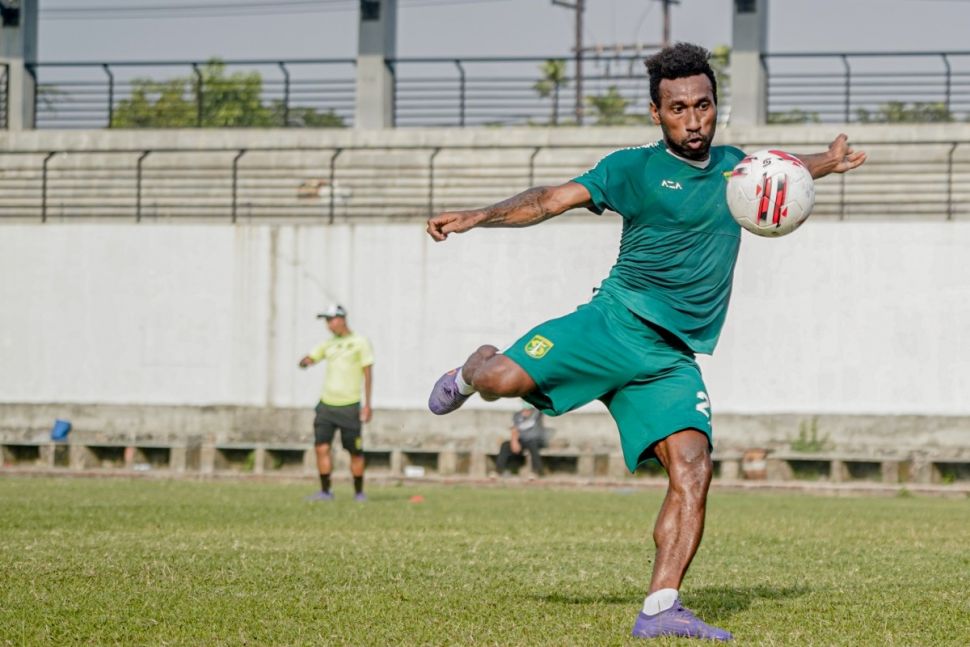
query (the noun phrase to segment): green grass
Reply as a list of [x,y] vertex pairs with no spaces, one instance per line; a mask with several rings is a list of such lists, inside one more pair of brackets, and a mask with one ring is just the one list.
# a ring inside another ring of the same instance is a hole
[[[352,503],[348,484],[337,484],[337,502],[312,505],[301,500],[313,485],[277,483],[58,479],[0,477],[0,645],[136,644],[143,645],[640,645],[627,636],[648,584],[652,558],[651,528],[663,492],[423,486],[371,488],[369,503]],[[767,493],[713,493],[706,536],[683,590],[684,601],[704,619],[733,631],[739,645],[966,645],[970,640],[970,500],[922,498],[833,498]],[[695,644],[690,641],[662,640],[651,644]],[[425,502],[408,502],[418,492]]]

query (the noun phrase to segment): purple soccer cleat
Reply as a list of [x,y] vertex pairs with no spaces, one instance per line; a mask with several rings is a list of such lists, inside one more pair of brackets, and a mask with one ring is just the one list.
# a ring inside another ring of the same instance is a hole
[[702,639],[726,642],[732,640],[734,636],[729,632],[709,625],[700,620],[689,610],[683,607],[678,599],[671,608],[652,616],[641,613],[637,617],[631,636],[641,638],[652,638],[664,636],[670,636]]
[[449,371],[439,378],[435,384],[429,397],[428,406],[431,412],[437,415],[443,415],[451,412],[459,408],[470,396],[461,394],[455,381],[457,374],[461,367]]
[[315,502],[334,501],[334,494],[331,492],[325,492],[321,490],[313,494],[306,497],[305,498],[306,501]]
[[355,494],[354,499],[357,502],[365,502],[368,500],[366,495],[364,492],[360,492]]

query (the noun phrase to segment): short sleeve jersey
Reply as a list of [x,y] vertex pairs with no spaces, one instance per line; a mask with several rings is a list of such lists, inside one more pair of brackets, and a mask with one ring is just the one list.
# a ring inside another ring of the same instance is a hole
[[332,406],[345,406],[360,402],[364,367],[370,366],[375,362],[370,342],[360,334],[352,333],[344,336],[335,336],[317,346],[308,355],[316,362],[327,360],[327,369],[321,399],[324,404]]
[[673,333],[695,352],[709,354],[713,352],[726,316],[740,240],[740,228],[729,213],[725,196],[726,182],[731,170],[745,155],[740,149],[727,146],[711,147],[709,162],[705,168],[698,168],[669,153],[664,141],[646,146],[619,150],[606,156],[593,169],[573,180],[588,189],[593,203],[591,210],[598,214],[611,209],[623,217],[623,226],[618,259],[599,289],[612,295],[637,315]]

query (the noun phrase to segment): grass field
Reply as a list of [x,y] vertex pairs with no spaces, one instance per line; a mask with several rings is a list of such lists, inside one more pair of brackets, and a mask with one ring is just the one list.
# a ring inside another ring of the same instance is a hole
[[[652,556],[651,526],[663,493],[658,490],[569,490],[427,486],[371,487],[369,503],[353,503],[347,484],[337,484],[337,502],[309,504],[301,500],[313,484],[239,482],[55,479],[0,477],[0,644],[307,645],[643,645],[627,636],[648,583]],[[970,645],[970,500],[925,498],[834,498],[786,494],[713,492],[706,537],[683,590],[684,602],[704,619],[733,631],[738,645]],[[692,641],[661,640],[647,644],[697,644]],[[421,504],[408,501],[415,493],[425,496]]]

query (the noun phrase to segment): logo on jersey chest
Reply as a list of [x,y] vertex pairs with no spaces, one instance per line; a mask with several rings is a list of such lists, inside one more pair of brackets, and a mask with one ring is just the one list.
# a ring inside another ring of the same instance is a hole
[[682,186],[680,182],[674,180],[664,179],[660,185],[663,188],[675,190],[682,190]]

